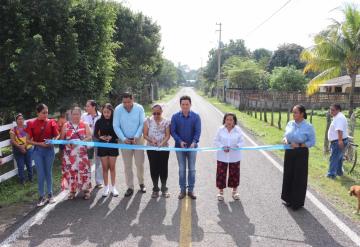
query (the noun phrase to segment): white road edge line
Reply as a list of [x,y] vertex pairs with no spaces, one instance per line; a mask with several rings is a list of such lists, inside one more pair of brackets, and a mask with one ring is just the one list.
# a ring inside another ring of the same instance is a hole
[[52,211],[58,203],[62,202],[65,197],[66,197],[68,192],[64,191],[55,197],[56,202],[53,204],[49,204],[47,205],[37,213],[24,223],[13,233],[6,239],[2,242],[0,246],[5,247],[11,246],[12,243],[17,240],[17,238],[27,231],[35,224],[40,221],[44,220],[50,211]]
[[[58,204],[63,201],[68,194],[68,192],[67,191],[63,191],[60,193],[54,198],[56,202],[53,204],[48,204],[33,216],[25,222],[8,237],[2,242],[0,244],[1,247],[7,247],[11,246],[12,243],[16,241],[18,237],[27,232],[32,226],[41,221],[45,219],[49,212],[53,210],[57,204]],[[93,173],[95,169],[95,165],[93,164],[91,168],[92,173]]]
[[[322,211],[328,218],[331,221],[343,232],[358,246],[360,246],[360,237],[353,231],[344,223],[333,213],[322,203],[308,190],[307,191],[306,195],[308,199]],[[259,151],[278,169],[282,174],[283,172],[283,167],[269,155],[269,154],[262,150]],[[210,103],[206,101],[209,105],[210,105],[223,117],[224,113],[220,111],[220,110]],[[243,133],[246,139],[254,145],[257,145],[249,136],[244,133]]]

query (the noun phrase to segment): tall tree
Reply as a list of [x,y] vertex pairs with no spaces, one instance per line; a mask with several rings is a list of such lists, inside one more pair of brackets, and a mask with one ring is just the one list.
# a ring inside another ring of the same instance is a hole
[[272,53],[271,51],[264,48],[258,48],[260,49],[255,49],[251,54],[252,59],[253,59],[264,69],[266,69],[266,67],[269,62],[272,55]]
[[109,3],[97,0],[55,0],[51,1],[43,0],[26,1],[22,0],[8,0],[3,2],[0,11],[0,89],[2,93],[0,100],[0,112],[20,111],[29,115],[33,112],[36,103],[45,102],[53,110],[62,105],[67,106],[72,103],[82,103],[88,98],[98,98],[105,94],[110,88],[110,81],[115,63],[113,52],[114,44],[111,39],[113,32],[113,24],[115,20],[114,10]]
[[224,74],[229,81],[230,87],[235,87],[245,89],[268,89],[268,73],[260,68],[258,64],[254,60],[237,56],[233,56],[227,59],[223,67]]
[[[251,56],[250,55],[250,51],[246,48],[244,40],[239,39],[237,40],[230,40],[228,44],[221,44],[220,46],[222,50],[222,55],[220,61],[221,67],[227,59],[232,56],[247,57]],[[203,75],[206,80],[211,83],[216,85],[217,78],[218,72],[218,54],[217,49],[211,49],[209,52],[207,64],[204,70]]]
[[303,51],[301,55],[302,59],[307,62],[304,72],[312,71],[321,73],[311,80],[308,86],[308,93],[312,94],[318,90],[319,85],[328,80],[341,75],[344,70],[351,80],[351,89],[349,97],[350,108],[349,113],[351,116],[354,106],[353,98],[356,76],[359,72],[360,66],[360,9],[355,5],[346,5],[341,9],[344,16],[344,21],[341,22],[335,21],[324,30],[314,37],[315,45],[312,47]]
[[283,67],[292,65],[294,66],[298,69],[303,69],[305,65],[300,59],[300,55],[304,48],[296,44],[284,44],[278,47],[278,48],[272,55],[267,66],[267,70],[270,72],[276,67]]
[[289,66],[285,67],[275,67],[272,72],[269,79],[271,89],[281,91],[304,91],[306,87],[307,81],[307,80],[304,74],[293,66]]
[[167,89],[168,89],[176,85],[177,80],[178,76],[177,73],[177,69],[174,64],[170,61],[166,59],[164,59],[161,68],[160,72],[157,76],[156,78],[158,82],[160,87]]
[[146,84],[148,86],[160,72],[160,70],[162,63],[162,52],[159,48],[161,40],[160,30],[160,26],[153,22],[152,19],[140,13],[135,13],[128,8],[118,3],[114,3],[117,9],[116,26],[116,31],[113,39],[120,45],[120,49],[116,49],[116,60],[118,64],[112,84],[111,98],[114,103],[119,102],[119,95],[125,90],[130,90],[137,94],[141,94],[143,91]]

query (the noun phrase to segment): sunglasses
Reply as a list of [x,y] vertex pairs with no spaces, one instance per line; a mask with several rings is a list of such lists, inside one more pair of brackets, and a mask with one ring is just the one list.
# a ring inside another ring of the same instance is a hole
[[154,112],[152,113],[155,117],[155,115],[161,115],[161,113],[159,112]]

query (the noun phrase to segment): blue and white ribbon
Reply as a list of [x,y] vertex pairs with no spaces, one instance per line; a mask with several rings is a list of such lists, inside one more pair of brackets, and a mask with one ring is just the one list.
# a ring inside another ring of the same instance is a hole
[[[87,142],[76,140],[47,140],[46,144],[61,145],[66,145],[70,144],[75,145],[79,145],[91,147],[112,148],[118,149],[129,150],[143,150],[166,151],[179,151],[184,152],[188,151],[193,152],[198,152],[219,151],[224,150],[224,148],[212,147],[188,148],[166,147],[160,147],[140,145],[121,144],[117,143],[93,142]],[[232,150],[282,150],[291,149],[290,145],[279,144],[277,145],[271,145],[251,146],[235,148],[229,148]]]

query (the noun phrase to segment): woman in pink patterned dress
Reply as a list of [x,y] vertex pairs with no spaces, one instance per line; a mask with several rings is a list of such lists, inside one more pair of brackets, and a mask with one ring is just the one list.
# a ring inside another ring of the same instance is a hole
[[[62,163],[62,180],[61,184],[62,190],[69,189],[70,191],[68,199],[74,199],[77,191],[84,191],[84,199],[90,199],[91,179],[91,166],[88,158],[86,146],[82,146],[69,144],[64,146],[65,148]],[[89,126],[84,122],[80,121],[81,113],[81,109],[78,107],[74,107],[71,112],[71,121],[65,123],[62,129],[61,135],[61,139],[66,140],[76,140],[87,141],[91,140],[91,132]]]

